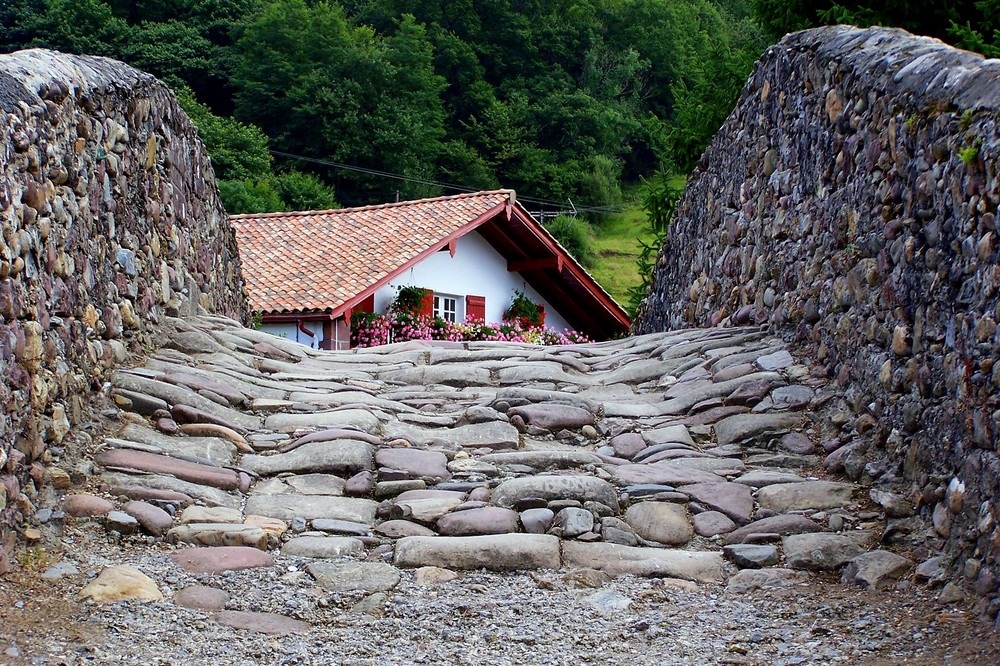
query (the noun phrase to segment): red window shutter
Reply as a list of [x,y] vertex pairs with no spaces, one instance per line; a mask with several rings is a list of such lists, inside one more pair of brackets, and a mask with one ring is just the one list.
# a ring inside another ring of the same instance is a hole
[[358,304],[355,308],[357,312],[374,313],[374,293],[372,293]]
[[426,289],[419,310],[419,314],[423,316],[433,316],[433,301],[434,295],[432,290]]
[[466,321],[473,320],[485,321],[486,315],[486,300],[484,296],[466,295]]

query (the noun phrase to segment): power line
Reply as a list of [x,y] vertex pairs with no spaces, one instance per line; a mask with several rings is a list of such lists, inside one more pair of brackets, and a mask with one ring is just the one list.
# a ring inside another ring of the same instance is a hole
[[[269,150],[271,154],[283,158],[318,164],[334,168],[425,185],[467,193],[477,192],[480,188],[474,188],[438,181],[418,178],[390,172],[336,162],[318,158],[313,158],[275,150]],[[568,200],[573,210],[568,212],[617,212],[624,208],[620,205],[590,206],[575,206],[572,201]],[[518,200],[538,205],[556,207],[563,209],[566,202],[518,195]]]

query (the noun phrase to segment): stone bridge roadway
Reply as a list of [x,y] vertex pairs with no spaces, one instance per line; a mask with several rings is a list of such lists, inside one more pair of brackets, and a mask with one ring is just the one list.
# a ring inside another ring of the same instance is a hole
[[929,587],[940,573],[933,559],[909,560],[925,529],[907,498],[863,488],[838,476],[846,461],[837,434],[836,392],[822,373],[800,364],[781,342],[752,327],[687,330],[588,345],[546,348],[504,343],[407,343],[350,352],[316,352],[212,316],[174,322],[165,346],[139,366],[119,371],[108,388],[113,408],[102,411],[103,431],[70,474],[76,486],[40,517],[42,536],[61,543],[62,560],[40,576],[87,600],[96,638],[86,650],[66,638],[23,636],[13,655],[87,654],[88,663],[617,663],[926,663],[951,655],[943,620],[928,620],[927,612],[962,618],[960,590]]

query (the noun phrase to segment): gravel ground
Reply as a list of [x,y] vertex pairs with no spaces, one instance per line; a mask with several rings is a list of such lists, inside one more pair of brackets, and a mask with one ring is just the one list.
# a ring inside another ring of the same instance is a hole
[[[0,663],[21,664],[472,664],[735,664],[758,665],[830,664],[999,664],[998,633],[976,618],[970,608],[937,604],[934,590],[913,586],[887,592],[864,592],[818,576],[789,588],[737,593],[721,585],[698,585],[679,581],[621,577],[595,588],[578,586],[572,573],[548,571],[529,574],[468,573],[451,582],[417,586],[410,571],[384,601],[369,599],[382,617],[363,614],[353,606],[365,599],[364,593],[332,595],[319,588],[303,572],[306,560],[278,557],[278,566],[211,576],[185,574],[166,557],[170,547],[134,539],[115,546],[91,529],[69,530],[63,561],[74,564],[82,573],[53,583],[39,577],[44,566],[22,569],[20,575],[0,582]],[[174,591],[198,583],[222,588],[232,595],[228,610],[276,612],[314,625],[306,634],[275,636],[226,627],[210,620],[210,614],[178,607],[168,598]],[[77,591],[105,565],[130,563],[154,579],[167,598],[157,603],[121,602],[103,606],[81,603]]]

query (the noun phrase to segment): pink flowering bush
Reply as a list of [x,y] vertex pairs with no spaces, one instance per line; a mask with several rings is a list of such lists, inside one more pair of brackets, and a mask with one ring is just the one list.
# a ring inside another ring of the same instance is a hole
[[525,326],[518,320],[488,325],[480,320],[471,320],[464,323],[454,323],[430,316],[390,310],[388,314],[364,313],[354,313],[351,323],[351,342],[353,347],[368,347],[411,340],[443,340],[459,342],[470,341],[496,341],[515,342],[542,345],[564,345],[591,342],[585,334],[571,330],[558,331],[541,326]]

